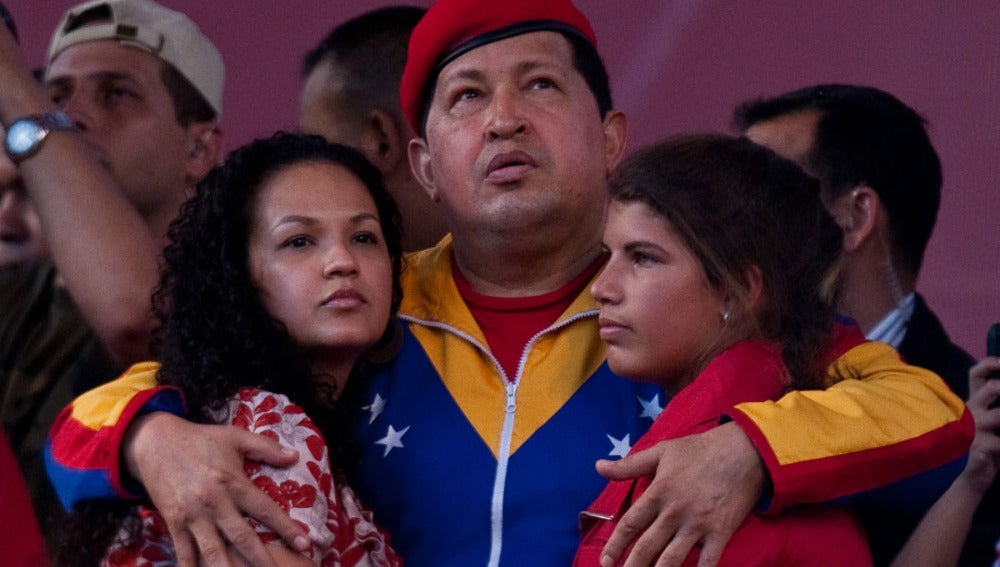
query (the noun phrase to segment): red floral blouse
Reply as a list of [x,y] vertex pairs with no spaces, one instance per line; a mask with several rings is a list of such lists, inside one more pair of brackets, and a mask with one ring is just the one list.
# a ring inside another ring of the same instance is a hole
[[[299,451],[299,461],[290,468],[280,469],[258,463],[245,463],[245,470],[255,485],[265,492],[307,531],[313,545],[307,555],[315,564],[326,567],[397,567],[403,563],[388,544],[388,538],[373,522],[371,513],[365,510],[350,487],[337,481],[332,474],[327,447],[320,432],[302,409],[282,395],[251,388],[243,388],[220,414],[219,420],[268,437]],[[176,565],[177,561],[165,522],[155,509],[143,506],[136,511],[142,522],[142,533],[135,543],[126,546],[122,533],[111,546],[101,565],[155,567]],[[253,519],[247,519],[265,543],[283,544],[277,534]]]

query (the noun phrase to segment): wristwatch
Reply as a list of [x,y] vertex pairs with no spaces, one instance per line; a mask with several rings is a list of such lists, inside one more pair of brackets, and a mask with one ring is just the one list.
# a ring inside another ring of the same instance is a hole
[[77,129],[71,118],[65,112],[57,111],[56,112],[26,116],[15,121],[7,128],[4,143],[4,149],[9,158],[16,164],[29,157],[39,150],[42,143],[50,132],[59,130],[66,131],[73,131]]

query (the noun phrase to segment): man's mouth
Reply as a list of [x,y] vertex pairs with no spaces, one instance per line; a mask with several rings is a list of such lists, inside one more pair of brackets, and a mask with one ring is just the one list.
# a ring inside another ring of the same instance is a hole
[[522,151],[513,151],[496,155],[490,161],[486,169],[486,179],[491,182],[496,183],[509,183],[518,181],[531,171],[537,167],[537,162],[529,155]]

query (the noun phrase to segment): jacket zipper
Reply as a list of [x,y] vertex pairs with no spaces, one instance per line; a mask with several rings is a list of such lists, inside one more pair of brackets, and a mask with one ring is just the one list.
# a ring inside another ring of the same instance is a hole
[[505,384],[506,398],[494,486],[491,502],[491,540],[488,567],[499,567],[503,536],[503,522],[504,492],[517,404],[517,391],[524,366],[529,352],[538,339],[544,335],[560,329],[582,319],[596,315],[598,310],[589,310],[577,314],[563,321],[538,332],[526,343],[518,364],[517,374],[514,380],[510,381],[500,363],[488,348],[470,335],[451,326],[440,322],[423,320],[401,315],[400,319],[419,324],[448,331],[475,346],[491,360]]

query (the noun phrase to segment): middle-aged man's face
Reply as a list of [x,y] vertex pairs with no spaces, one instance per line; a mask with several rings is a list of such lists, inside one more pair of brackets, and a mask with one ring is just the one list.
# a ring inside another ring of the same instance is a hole
[[536,229],[549,229],[557,223],[599,228],[603,223],[607,175],[620,159],[625,139],[624,115],[611,111],[602,121],[592,92],[573,63],[572,49],[567,39],[553,31],[527,33],[477,48],[451,61],[439,74],[427,118],[425,139],[411,144],[411,165],[432,196],[441,199],[454,230],[524,233]]
[[[41,261],[48,257],[48,251],[37,213],[26,193],[16,166],[4,155],[0,154],[0,266]],[[4,130],[0,128],[0,136]]]
[[112,175],[142,215],[154,213],[163,203],[176,201],[186,185],[185,161],[194,150],[183,127],[177,122],[174,104],[162,80],[163,61],[139,49],[124,46],[114,41],[107,40],[81,43],[65,49],[51,62],[47,75],[47,84],[52,98],[77,124],[88,142],[95,147],[99,158],[110,170]]

